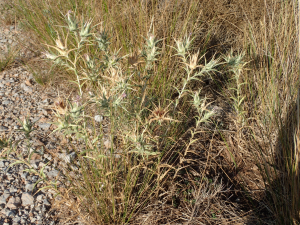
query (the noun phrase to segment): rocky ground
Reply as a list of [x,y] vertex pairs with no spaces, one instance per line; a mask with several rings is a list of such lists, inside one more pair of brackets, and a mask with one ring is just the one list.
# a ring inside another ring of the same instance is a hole
[[[15,152],[9,155],[13,160],[0,160],[0,224],[62,224],[56,217],[57,212],[51,209],[52,204],[55,199],[55,193],[47,188],[37,193],[38,188],[43,187],[44,183],[34,184],[40,179],[37,175],[23,171],[30,167],[34,169],[39,170],[45,166],[45,173],[49,179],[56,179],[60,173],[58,169],[61,162],[68,161],[74,156],[74,152],[67,152],[58,148],[59,144],[65,140],[57,134],[51,134],[54,128],[50,121],[54,121],[53,104],[55,100],[58,96],[57,92],[50,87],[46,88],[36,83],[34,76],[20,63],[21,59],[31,59],[37,56],[25,47],[20,49],[11,66],[0,72],[0,138],[10,137],[15,144]],[[18,41],[26,40],[23,35],[22,30],[15,25],[7,25],[0,21],[0,60],[5,59],[9,49],[18,47]],[[18,119],[22,120],[27,116],[31,122],[35,124],[30,140],[26,139],[24,133],[20,132],[21,125]],[[28,155],[35,150],[28,165],[22,164],[11,166],[14,161],[21,158],[28,160]],[[0,147],[1,158],[5,156],[6,149]]]

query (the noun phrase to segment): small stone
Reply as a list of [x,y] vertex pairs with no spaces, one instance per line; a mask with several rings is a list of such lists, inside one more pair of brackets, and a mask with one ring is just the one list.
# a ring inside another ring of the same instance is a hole
[[54,169],[55,170],[50,171],[47,173],[46,173],[49,178],[51,179],[55,178],[59,175],[59,171]]
[[44,130],[48,130],[50,128],[51,124],[47,123],[42,123],[38,124],[39,127]]
[[37,196],[36,200],[37,202],[41,202],[43,199],[44,195],[42,194],[41,194]]
[[2,105],[8,105],[12,102],[8,100],[4,101],[3,100]]
[[25,83],[27,86],[32,86],[31,80],[29,79],[30,80],[26,80]]
[[6,208],[2,210],[1,213],[2,213],[8,217],[14,217],[15,216],[14,212]]
[[106,140],[105,142],[104,140],[104,146],[108,149],[112,148],[111,147],[111,141],[110,140]]
[[12,193],[16,193],[18,191],[16,187],[12,186],[11,185],[9,192]]
[[50,206],[51,205],[47,199],[46,197],[43,202],[44,205],[46,206]]
[[94,119],[96,122],[100,122],[103,121],[103,116],[99,115],[96,115],[94,118]]
[[5,166],[5,165],[3,161],[0,161],[0,168],[6,167]]
[[8,128],[5,126],[0,126],[0,131],[8,131]]
[[22,172],[21,174],[21,178],[26,179],[28,175],[28,172]]
[[19,206],[21,205],[21,199],[18,197],[14,198],[16,197],[11,197],[7,203],[7,204],[6,206],[11,209],[15,209]]
[[47,97],[46,99],[42,101],[42,103],[47,104],[49,104],[50,101]]
[[30,192],[32,192],[34,188],[34,183],[28,182],[25,186],[25,191]]
[[23,83],[22,82],[21,87],[24,91],[28,93],[32,93],[33,91],[33,89],[32,88],[27,86]]
[[0,205],[3,204],[5,205],[6,203],[7,198],[11,195],[10,194],[6,189],[0,198]]
[[34,197],[30,194],[26,192],[23,193],[21,199],[22,197],[22,205],[25,206],[33,205],[34,203]]
[[17,224],[19,224],[21,220],[22,219],[18,216],[16,216],[13,218],[13,222]]

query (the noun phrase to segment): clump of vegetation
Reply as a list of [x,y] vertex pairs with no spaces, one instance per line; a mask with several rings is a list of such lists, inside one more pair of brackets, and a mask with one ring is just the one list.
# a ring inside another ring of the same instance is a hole
[[[46,187],[55,189],[63,198],[64,203],[89,223],[100,224],[121,224],[134,223],[141,224],[188,223],[219,224],[256,223],[299,224],[299,145],[298,141],[299,109],[298,84],[299,53],[295,47],[297,43],[297,18],[296,3],[284,2],[276,4],[271,1],[239,1],[233,3],[202,1],[127,1],[123,3],[116,1],[59,1],[55,2],[29,0],[12,2],[13,7],[25,26],[36,34],[41,43],[40,48],[44,53],[43,61],[47,59],[52,63],[52,70],[64,75],[64,82],[74,84],[75,96],[56,105],[56,131],[79,144],[73,147],[77,156],[63,168],[65,183],[63,192],[56,181],[48,181],[42,171],[30,170],[40,176]],[[13,146],[9,140],[4,138],[0,143],[6,148],[8,158]],[[31,129],[25,128],[26,119],[23,125],[26,138],[30,139]],[[21,159],[17,163],[27,162]],[[224,26],[224,21],[231,25]]]

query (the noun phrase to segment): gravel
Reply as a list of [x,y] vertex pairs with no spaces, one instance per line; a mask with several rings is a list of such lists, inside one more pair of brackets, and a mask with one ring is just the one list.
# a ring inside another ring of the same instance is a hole
[[[56,128],[52,123],[55,119],[55,115],[52,110],[53,109],[55,100],[59,97],[57,91],[50,87],[43,87],[37,84],[34,79],[32,74],[20,63],[20,58],[34,60],[38,57],[35,53],[31,51],[25,45],[20,51],[12,66],[0,72],[0,140],[2,135],[10,137],[12,142],[16,143],[15,147],[16,153],[9,154],[9,159],[0,160],[0,224],[7,224],[11,225],[20,224],[65,224],[59,219],[57,210],[50,210],[55,202],[53,190],[45,189],[40,189],[47,184],[39,182],[40,178],[34,174],[23,170],[29,170],[28,166],[24,164],[11,165],[14,161],[20,159],[20,155],[27,160],[31,152],[30,167],[39,171],[43,168],[45,174],[50,181],[58,180],[60,184],[59,188],[64,186],[65,181],[63,177],[64,169],[65,165],[74,162],[76,155],[75,149],[61,150],[61,144],[64,139],[62,135],[58,133],[52,133]],[[4,57],[8,50],[12,46],[17,46],[17,39],[22,40],[22,43],[27,43],[21,29],[16,26],[8,26],[4,23],[0,23],[0,60]],[[25,137],[24,133],[19,131],[22,127],[18,119],[22,121],[27,117],[30,122],[34,123],[34,130],[30,135],[29,145]],[[95,115],[95,122],[101,122],[104,118],[100,115]],[[0,154],[4,153],[5,149],[0,147]],[[70,165],[72,169],[76,171],[77,167]],[[0,9],[3,4],[3,0],[0,0]],[[76,143],[73,143],[76,147],[80,146]],[[0,14],[0,20],[4,16]],[[69,96],[68,92],[65,96]]]
[[[18,154],[12,153],[8,156],[11,160],[0,160],[0,224],[14,225],[19,224],[62,224],[57,217],[58,212],[54,210],[50,210],[54,200],[52,190],[44,189],[38,192],[38,190],[45,185],[41,183],[37,184],[39,177],[33,174],[23,171],[29,168],[23,164],[11,165],[12,161],[18,159],[17,155],[20,154],[26,159],[28,159],[28,152],[36,151],[32,155],[30,163],[32,167],[38,170],[47,164],[45,171],[49,179],[61,179],[59,170],[57,168],[61,168],[58,159],[56,164],[52,163],[56,153],[54,150],[63,138],[58,134],[48,135],[55,129],[50,122],[54,121],[54,115],[50,109],[57,97],[57,93],[50,88],[40,87],[34,80],[32,74],[18,62],[18,56],[14,65],[0,72],[0,139],[4,135],[11,138],[11,141],[19,141],[15,147]],[[6,53],[11,46],[17,46],[17,38],[23,38],[22,31],[15,26],[7,26],[0,22],[0,60],[4,58]],[[21,125],[17,119],[23,120],[27,116],[31,122],[36,122],[35,129],[31,134],[30,148],[29,149],[23,133],[19,131]],[[35,55],[29,50],[25,48],[20,50],[19,55],[24,58],[32,59]],[[4,149],[0,147],[0,154],[4,153]],[[0,0],[0,8],[2,8],[3,0]]]

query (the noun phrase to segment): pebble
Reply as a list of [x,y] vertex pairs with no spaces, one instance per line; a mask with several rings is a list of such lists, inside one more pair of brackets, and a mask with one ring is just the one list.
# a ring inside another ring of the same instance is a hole
[[21,87],[24,91],[28,93],[32,93],[33,91],[33,89],[32,88],[27,86],[23,83],[22,82]]
[[50,128],[51,124],[47,123],[41,123],[37,125],[42,129],[47,130]]
[[45,174],[50,178],[48,179],[54,179],[58,176],[59,172],[59,171],[54,169],[54,170],[51,171]]
[[44,199],[43,204],[46,206],[50,206],[51,205],[47,199]]
[[18,197],[11,197],[7,203],[6,207],[10,208],[11,209],[15,209],[20,206],[21,206],[21,199]]
[[96,122],[100,122],[103,121],[103,116],[99,115],[96,115],[94,118],[94,119]]
[[34,197],[30,194],[26,192],[23,192],[22,195],[22,205],[24,206],[33,205],[34,203]]
[[12,102],[5,100],[7,101],[4,101],[3,100],[2,105],[8,105]]
[[1,213],[5,214],[7,217],[14,217],[15,215],[15,213],[13,211],[6,208],[2,210]]
[[30,192],[32,192],[34,188],[34,183],[28,182],[25,187],[25,191]]
[[0,131],[8,131],[9,130],[8,127],[4,126],[0,126]]

